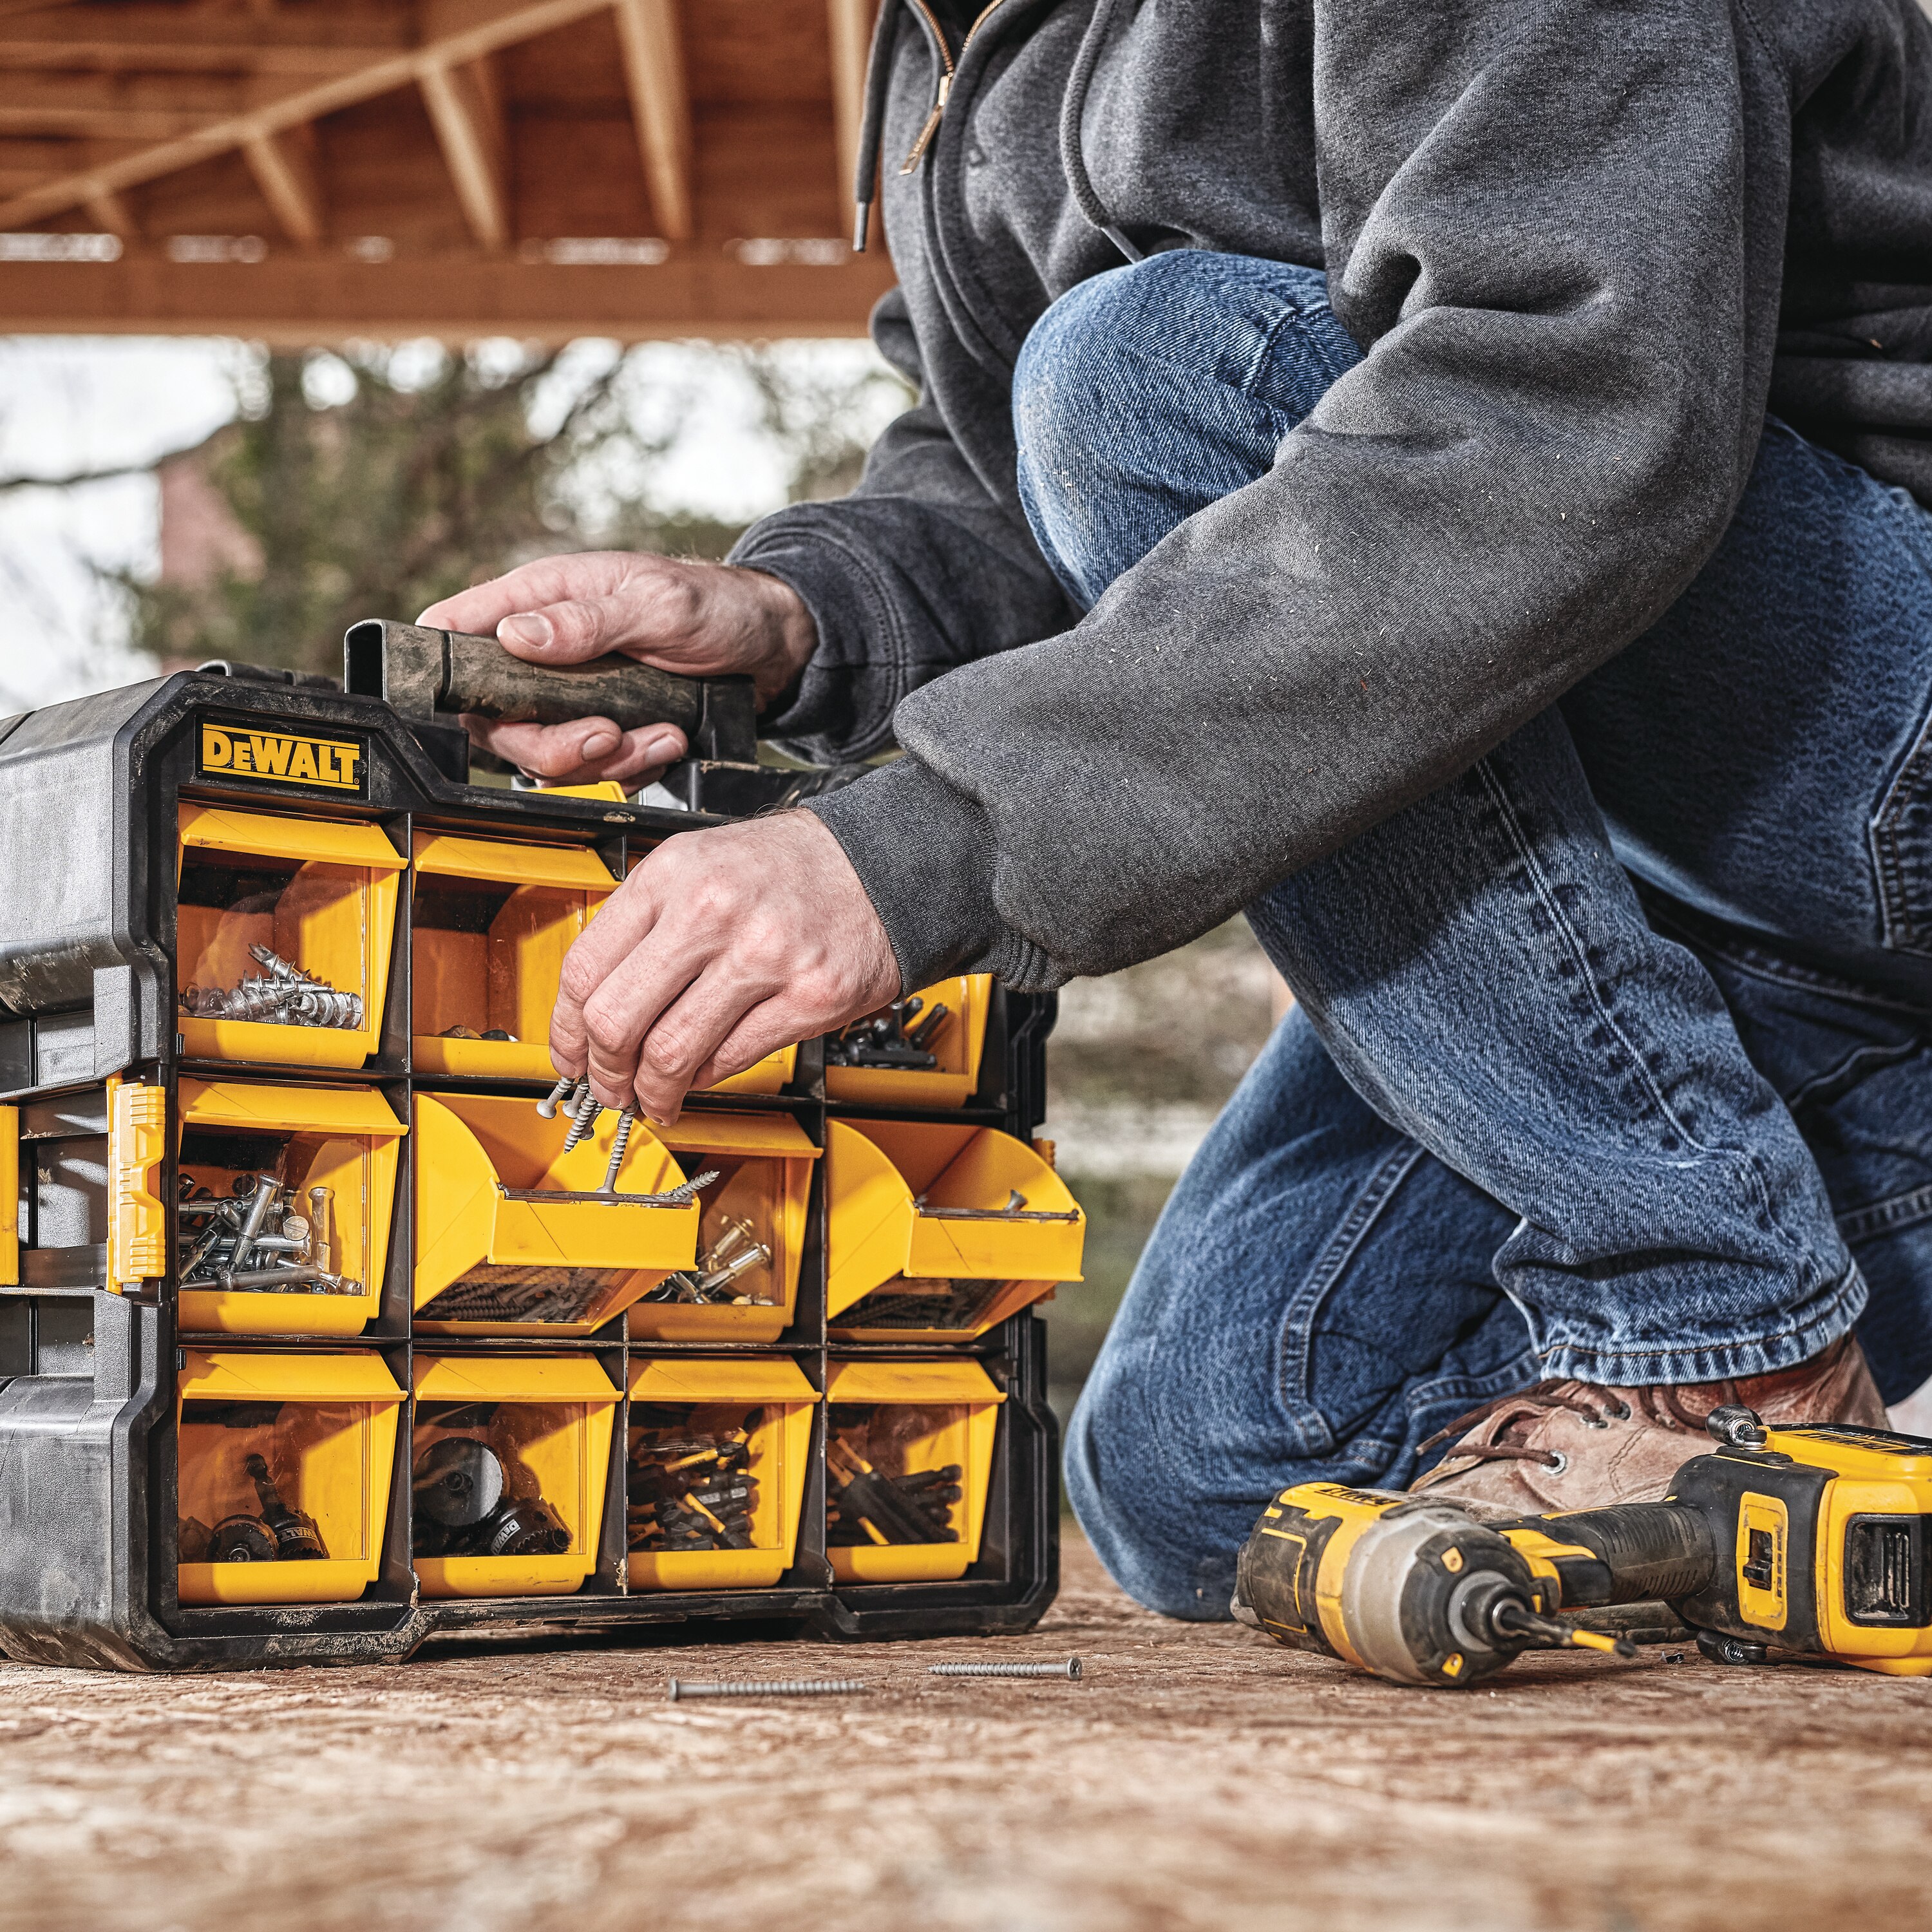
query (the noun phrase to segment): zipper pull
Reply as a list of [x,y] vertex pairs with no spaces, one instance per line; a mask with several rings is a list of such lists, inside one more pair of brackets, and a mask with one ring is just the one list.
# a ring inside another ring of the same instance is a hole
[[950,72],[940,78],[935,103],[899,170],[902,176],[915,172],[936,134],[944,113],[953,78]]

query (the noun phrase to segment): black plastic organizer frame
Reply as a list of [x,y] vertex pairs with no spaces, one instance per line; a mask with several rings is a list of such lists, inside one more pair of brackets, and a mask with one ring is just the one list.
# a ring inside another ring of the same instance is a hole
[[[400,1661],[439,1633],[681,1626],[693,1642],[754,1624],[760,1634],[864,1639],[1021,1630],[1034,1624],[1058,1586],[1057,1427],[1047,1405],[1043,1324],[1022,1312],[968,1348],[826,1344],[824,1163],[817,1162],[795,1322],[776,1344],[630,1342],[626,1315],[577,1342],[435,1339],[436,1354],[590,1354],[621,1392],[596,1572],[572,1596],[420,1600],[410,1564],[410,1404],[404,1405],[379,1580],[356,1602],[282,1607],[183,1607],[176,1598],[175,1378],[184,1351],[378,1352],[403,1390],[410,1388],[413,1136],[405,1136],[380,1313],[361,1336],[195,1336],[178,1331],[172,1274],[149,1299],[106,1290],[106,1080],[113,1075],[164,1088],[173,1123],[181,1076],[379,1088],[406,1120],[412,1089],[542,1093],[546,1082],[414,1078],[410,1063],[410,892],[400,892],[380,1051],[362,1072],[184,1060],[174,1017],[174,869],[178,800],[221,800],[284,813],[308,807],[380,826],[406,860],[416,829],[584,841],[622,878],[625,854],[714,819],[688,813],[452,782],[386,704],[327,688],[184,673],[0,722],[0,1104],[20,1108],[22,1188],[20,1285],[0,1288],[0,1652],[14,1660],[135,1670],[213,1670],[309,1662]],[[788,1357],[821,1392],[830,1358],[971,1356],[1004,1390],[980,1557],[959,1581],[836,1587],[824,1554],[824,1404],[817,1404],[796,1561],[776,1588],[689,1593],[628,1590],[623,1508],[628,1366],[631,1354]],[[995,989],[980,1090],[963,1110],[849,1108],[824,1098],[822,1042],[807,1042],[784,1095],[694,1097],[692,1109],[783,1111],[822,1145],[826,1120],[843,1113],[974,1121],[1030,1138],[1042,1118],[1044,1047],[1055,1002]],[[359,794],[315,795],[270,779],[196,776],[202,724],[353,736],[365,747]],[[174,1136],[158,1180],[174,1246]]]

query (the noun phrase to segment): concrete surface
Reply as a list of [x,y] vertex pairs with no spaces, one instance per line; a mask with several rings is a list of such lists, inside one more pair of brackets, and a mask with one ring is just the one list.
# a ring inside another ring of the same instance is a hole
[[[836,1932],[1244,1932],[1246,1928],[1629,1932],[1932,1925],[1932,1686],[1847,1672],[1727,1671],[1699,1664],[1540,1658],[1472,1694],[1402,1690],[1291,1654],[1234,1627],[1166,1624],[1130,1606],[1076,1545],[1060,1602],[1034,1637],[986,1644],[553,1651],[427,1658],[398,1670],[308,1670],[165,1681],[0,1665],[0,1927],[228,1932],[228,1928],[719,1932],[810,1926]],[[662,1687],[679,1676],[854,1675],[873,1687],[864,1697],[784,1705],[666,1704]],[[931,1660],[988,1654],[1084,1658],[1084,1682],[944,1682],[924,1674]]]

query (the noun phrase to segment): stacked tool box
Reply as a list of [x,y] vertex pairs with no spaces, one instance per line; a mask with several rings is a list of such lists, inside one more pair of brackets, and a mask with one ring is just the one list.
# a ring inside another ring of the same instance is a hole
[[1024,1629],[1042,1614],[1057,1581],[1055,1446],[1036,1300],[1079,1272],[1082,1219],[1034,1134],[1053,1004],[962,978],[834,1041],[808,1041],[692,1100],[673,1128],[636,1124],[620,1148],[611,1113],[573,1145],[567,1108],[546,1118],[548,1015],[568,946],[655,842],[707,820],[608,797],[472,785],[448,735],[333,686],[194,672],[0,722],[0,1650],[14,1659],[161,1670],[404,1658],[435,1633],[472,1628],[668,1626],[695,1640],[726,1625],[858,1637]]

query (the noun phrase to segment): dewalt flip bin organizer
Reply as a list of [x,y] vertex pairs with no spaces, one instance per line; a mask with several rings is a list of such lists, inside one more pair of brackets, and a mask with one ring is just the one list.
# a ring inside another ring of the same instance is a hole
[[701,1640],[728,1625],[855,1639],[1025,1629],[1057,1584],[1056,1445],[1036,1300],[1079,1274],[1084,1220],[1038,1140],[1052,1000],[958,977],[829,1040],[791,1046],[614,1148],[612,1114],[572,1146],[565,1111],[547,1118],[548,1018],[565,953],[653,845],[668,836],[807,794],[822,780],[758,764],[742,693],[662,680],[694,752],[664,783],[680,806],[482,782],[449,712],[483,706],[460,681],[488,642],[374,624],[352,632],[344,683],[213,665],[0,722],[0,1650],[13,1660],[158,1670],[404,1658],[437,1635],[482,1628],[660,1626]]

